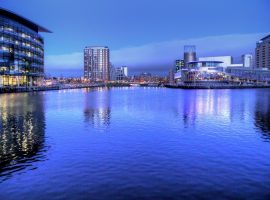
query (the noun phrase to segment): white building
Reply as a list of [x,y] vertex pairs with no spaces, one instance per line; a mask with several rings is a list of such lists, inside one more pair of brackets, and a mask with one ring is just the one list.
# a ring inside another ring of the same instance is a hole
[[115,68],[115,72],[114,70],[115,76],[115,80],[119,81],[127,79],[128,75],[128,67],[124,66],[123,67],[119,67]]
[[244,54],[243,56],[242,54],[242,59],[243,67],[253,67],[253,58],[252,54]]
[[217,61],[224,62],[220,64],[220,67],[226,68],[226,67],[231,65],[233,60],[232,57],[233,56],[215,56],[211,57],[201,57],[200,56],[199,61]]
[[122,68],[124,76],[127,77],[128,77],[128,68],[129,67],[125,66],[120,67]]
[[229,67],[239,67],[237,68],[242,67],[243,67],[243,64],[233,64],[226,66]]

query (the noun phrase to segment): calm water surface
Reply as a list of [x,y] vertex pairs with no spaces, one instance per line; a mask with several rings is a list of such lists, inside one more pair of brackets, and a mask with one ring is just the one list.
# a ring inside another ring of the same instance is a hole
[[0,199],[177,199],[184,198],[193,199],[197,198],[206,199],[210,198],[221,199],[235,198],[240,199],[270,199],[270,89],[234,90],[177,90],[162,88],[119,88],[109,89],[90,89],[54,91],[36,93],[6,94],[0,95]]

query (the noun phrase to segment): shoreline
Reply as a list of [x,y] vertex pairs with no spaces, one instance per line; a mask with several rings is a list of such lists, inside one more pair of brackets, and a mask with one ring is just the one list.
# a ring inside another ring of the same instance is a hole
[[0,94],[15,93],[23,93],[34,92],[49,91],[58,90],[75,89],[92,88],[101,87],[105,87],[105,85],[100,85],[92,86],[86,85],[88,86],[72,86],[68,87],[66,86],[60,87],[62,86],[43,87],[28,87],[10,88],[0,88]]
[[117,87],[163,87],[157,85],[155,86],[142,84],[137,86],[133,86],[130,84],[97,84],[95,85],[63,85],[46,87],[42,86],[28,87],[4,87],[0,88],[0,94],[15,93],[23,93],[34,92],[49,91],[58,90],[77,89],[89,88],[106,87],[110,88]]
[[210,86],[204,85],[206,86],[200,85],[169,85],[165,85],[166,88],[177,89],[253,89],[266,88],[270,88],[270,85],[222,85],[224,86],[216,85],[208,85]]
[[268,82],[251,82],[231,81],[216,81],[210,80],[208,81],[186,81],[179,84],[167,84],[164,86],[168,88],[179,89],[244,89],[263,88],[270,88],[270,83]]
[[[41,87],[24,87],[4,88],[0,88],[0,94],[15,93],[35,92],[48,91],[58,90],[75,89],[93,88],[102,87],[106,87],[110,88],[117,87],[155,87],[151,85],[142,84],[137,86],[133,86],[129,84],[112,85],[110,84],[106,85],[104,84],[100,84],[98,85],[90,85],[70,86],[61,86]],[[163,87],[173,89],[253,89],[266,88],[270,88],[270,85],[165,85],[163,86],[159,85],[154,86],[157,87]]]

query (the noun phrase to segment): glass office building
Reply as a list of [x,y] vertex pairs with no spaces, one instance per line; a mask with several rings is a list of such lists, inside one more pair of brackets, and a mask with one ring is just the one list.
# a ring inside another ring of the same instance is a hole
[[31,86],[35,86],[39,85],[44,76],[44,42],[43,38],[39,34],[39,32],[50,32],[50,31],[36,24],[31,21],[16,14],[7,10],[0,8],[0,87],[8,87]]

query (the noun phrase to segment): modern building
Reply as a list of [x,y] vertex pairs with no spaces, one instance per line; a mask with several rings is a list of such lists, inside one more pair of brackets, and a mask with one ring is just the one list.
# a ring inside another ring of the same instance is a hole
[[224,75],[223,71],[223,67],[220,65],[224,64],[220,61],[192,61],[194,62],[189,62],[187,68],[182,70],[181,73],[181,77],[182,81],[193,81],[212,80],[218,80],[223,79]]
[[252,54],[244,54],[243,56],[242,54],[242,59],[243,67],[249,67],[247,68],[253,67],[253,58]]
[[233,59],[232,56],[213,56],[209,57],[201,57],[197,60],[202,61],[216,61],[223,62],[219,65],[222,67],[226,68],[226,67],[231,65],[233,63]]
[[7,10],[0,8],[0,87],[4,87],[35,86],[40,85],[44,77],[44,40],[39,33],[44,32],[50,33],[49,30],[19,15]]
[[270,69],[270,35],[267,36],[263,38],[259,41],[257,43],[255,51],[256,59],[256,67],[259,68],[266,68]]
[[178,60],[175,60],[175,72],[177,72],[181,71],[182,68],[184,68],[185,64],[184,60],[182,59]]
[[184,48],[184,63],[185,67],[187,67],[187,63],[191,62],[196,61],[196,46],[194,45],[185,45]]
[[84,49],[84,78],[90,80],[94,82],[106,82],[110,80],[110,52],[108,47],[106,46],[89,46]]
[[[230,67],[230,68],[234,67],[239,68],[239,67],[243,67],[243,64],[239,63],[237,64],[232,64],[227,66],[227,68]],[[226,69],[225,70],[226,72]]]
[[121,68],[123,72],[123,75],[126,77],[128,77],[128,67],[126,66],[122,66]]
[[118,81],[122,81],[127,79],[128,75],[128,67],[124,66],[123,67],[119,67],[115,68],[115,80]]
[[209,72],[222,72],[223,70],[222,66],[220,66],[224,63],[221,61],[192,61],[194,62],[189,62],[188,65],[188,69],[195,69],[200,71]]
[[168,80],[169,84],[175,84],[175,74],[173,69],[170,69],[168,75]]
[[231,75],[231,76],[239,78],[239,79],[243,79],[253,81],[266,81],[270,82],[270,70],[269,70],[266,68],[257,68],[239,67],[229,67],[226,69],[226,73]]
[[116,79],[116,75],[115,70],[116,70],[113,64],[110,64],[110,69],[109,67],[110,74],[109,72],[110,76],[110,81],[115,81]]

